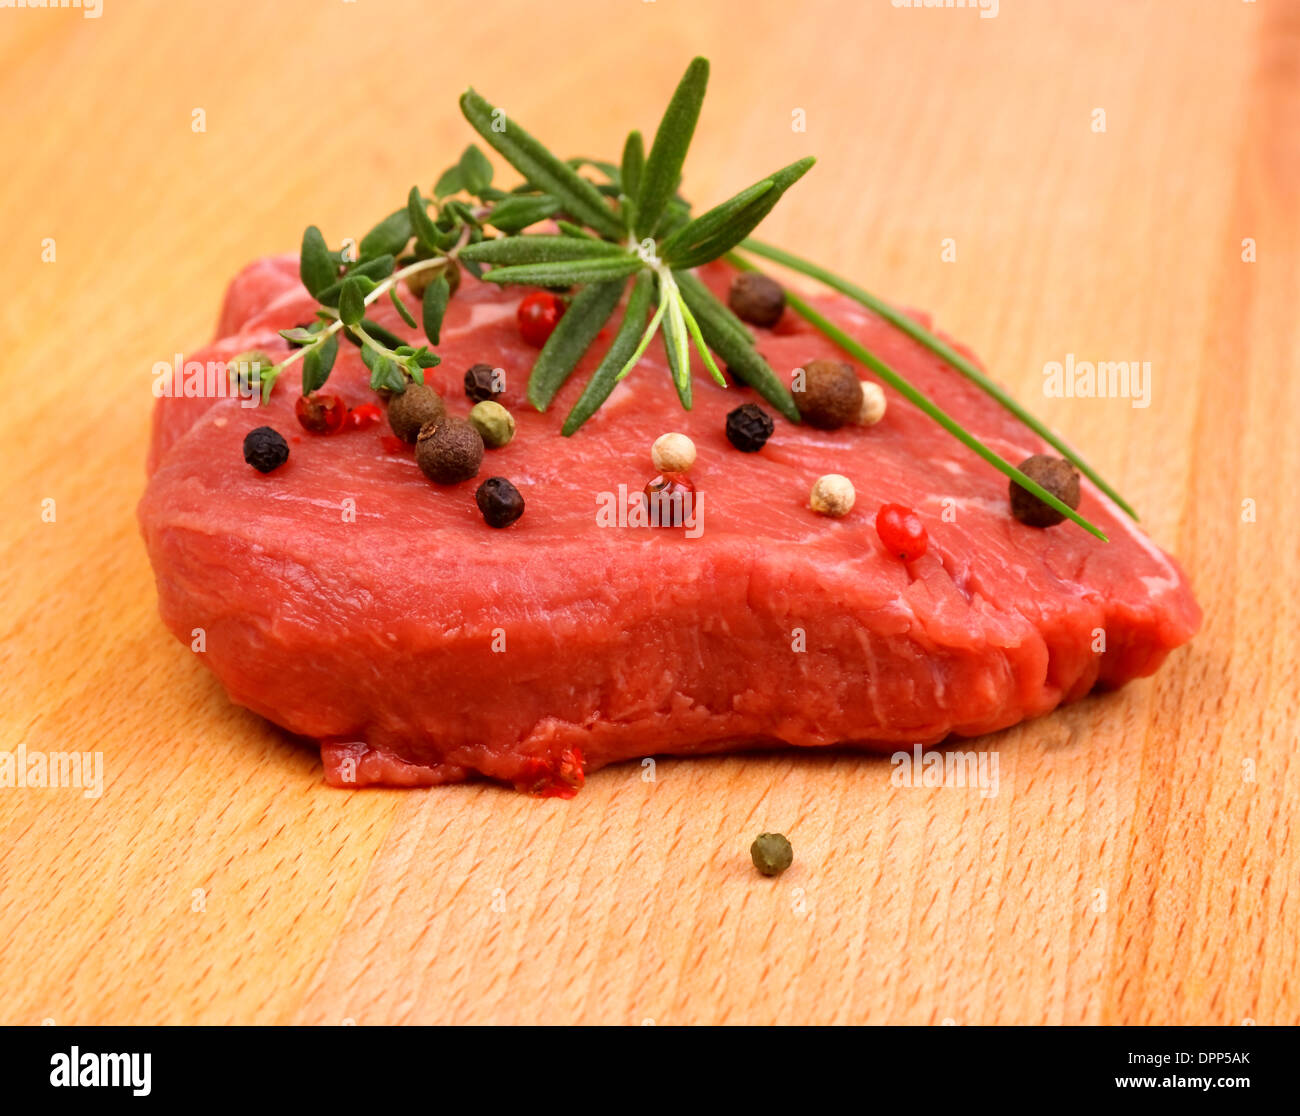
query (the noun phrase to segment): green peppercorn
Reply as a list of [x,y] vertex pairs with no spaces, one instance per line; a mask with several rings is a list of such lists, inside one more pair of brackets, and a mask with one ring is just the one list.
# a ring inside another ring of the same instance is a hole
[[743,272],[734,278],[729,292],[728,301],[731,310],[744,321],[762,327],[769,328],[775,325],[782,315],[785,304],[784,290],[780,284],[768,276],[755,272]]
[[[1081,496],[1079,476],[1073,467],[1063,459],[1043,454],[1035,454],[1019,464],[1019,469],[1043,488],[1073,510],[1077,509]],[[1066,516],[1011,480],[1009,484],[1010,502],[1012,514],[1020,522],[1033,527],[1049,527],[1061,523]]]
[[441,423],[427,423],[420,431],[416,445],[417,463],[426,476],[435,483],[445,485],[455,484],[478,475],[484,452],[484,443],[476,429],[462,419],[444,419]]
[[812,427],[825,430],[836,429],[857,420],[862,410],[862,385],[850,364],[832,360],[814,360],[804,364],[802,380],[796,375],[792,394],[801,418]]
[[408,383],[404,392],[390,397],[387,410],[389,424],[395,435],[407,443],[414,444],[424,426],[430,423],[440,423],[445,417],[445,407],[440,396],[427,385]]
[[790,867],[793,859],[792,845],[783,834],[762,833],[753,842],[750,850],[751,858],[756,869],[765,876],[777,876]]
[[250,350],[233,357],[227,364],[227,371],[232,374],[232,386],[243,397],[250,397],[260,391],[260,378],[262,374],[270,371],[275,363],[274,359],[262,350]]
[[469,413],[468,420],[479,433],[488,448],[501,448],[510,442],[515,433],[515,421],[509,410],[493,400],[476,403]]

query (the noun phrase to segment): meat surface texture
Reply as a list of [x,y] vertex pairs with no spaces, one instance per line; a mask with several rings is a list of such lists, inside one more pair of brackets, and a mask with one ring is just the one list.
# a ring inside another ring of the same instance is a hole
[[[1149,674],[1197,629],[1201,615],[1181,569],[1087,482],[1079,510],[1111,536],[1107,545],[1068,523],[1043,531],[1009,516],[1006,481],[893,391],[882,423],[823,433],[776,417],[776,432],[761,453],[738,453],[724,438],[726,412],[758,396],[749,388],[719,388],[697,368],[693,411],[680,409],[658,340],[597,415],[569,439],[559,427],[612,336],[617,316],[545,415],[524,401],[534,350],[521,342],[514,315],[523,290],[500,290],[467,277],[450,305],[430,382],[455,416],[469,412],[461,377],[476,362],[503,368],[518,434],[506,448],[488,451],[479,478],[445,489],[428,483],[408,448],[394,453],[386,424],[324,437],[303,431],[294,416],[299,364],[286,372],[265,409],[232,398],[160,398],[155,410],[148,485],[138,511],[166,624],[187,646],[204,629],[203,659],[236,702],[321,745],[327,781],[340,785],[427,785],[484,776],[538,793],[571,793],[586,771],[632,757],[761,747],[842,745],[884,750],[994,732],[1089,693]],[[846,298],[816,298],[819,307],[1013,463],[1044,448],[1028,430],[929,352]],[[189,359],[225,361],[250,348],[287,353],[276,331],[309,321],[315,305],[298,282],[293,258],[258,261],[232,281],[215,342]],[[635,501],[651,476],[650,443],[670,429],[689,434],[699,451],[691,476],[700,495],[697,529],[610,525],[611,504]],[[787,381],[798,365],[844,354],[789,311],[773,330],[756,329],[758,349]],[[873,528],[877,507],[894,501],[923,516],[930,550],[910,563],[886,552]],[[510,478],[527,501],[524,517],[504,531],[486,527],[474,503],[476,485],[491,474]],[[265,477],[243,463],[242,440],[257,425],[272,425],[290,441],[290,461]],[[808,508],[811,482],[832,471],[854,480],[858,504],[844,520],[821,518]],[[376,400],[357,349],[345,343],[327,388],[353,406]],[[396,332],[415,338],[385,300],[373,316]],[[724,298],[731,272],[713,264],[700,274]]]

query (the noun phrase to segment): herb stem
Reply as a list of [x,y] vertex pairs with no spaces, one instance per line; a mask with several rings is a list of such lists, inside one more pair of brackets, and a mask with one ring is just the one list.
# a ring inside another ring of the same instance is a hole
[[1021,406],[1014,398],[973,363],[915,320],[858,286],[811,262],[771,245],[747,237],[739,246],[745,250],[809,276],[857,301],[936,354],[995,400],[1071,462],[1134,520],[1139,519],[1134,509],[1073,450],[1044,424]]
[[[319,312],[330,313],[335,319],[319,333],[316,341],[297,349],[269,370],[269,374],[261,377],[263,403],[267,401],[276,382],[283,371],[318,347],[344,327],[336,309],[331,307],[321,307]],[[468,240],[467,233],[462,235],[462,240],[445,255],[417,261],[394,273],[379,283],[363,300],[364,305],[370,305],[383,296],[405,277],[438,267],[445,268]],[[352,327],[353,332],[364,339],[373,348],[391,357],[393,352],[368,335],[359,325]]]
[[[905,379],[795,293],[786,290],[786,300],[788,305],[843,349],[867,366],[877,375],[970,449],[1009,478],[1101,540],[1109,541],[1102,531],[1018,469],[986,446]],[[731,254],[728,259],[743,270],[758,271],[754,265]]]

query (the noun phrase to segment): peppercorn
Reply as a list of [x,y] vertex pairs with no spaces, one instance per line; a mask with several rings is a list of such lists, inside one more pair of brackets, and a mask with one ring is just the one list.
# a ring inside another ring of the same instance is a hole
[[769,329],[779,321],[785,307],[785,295],[782,286],[770,277],[756,272],[743,272],[734,278],[729,291],[728,302],[731,309],[743,321]]
[[832,430],[857,420],[862,409],[862,386],[850,364],[831,360],[812,360],[803,367],[802,388],[797,373],[793,395],[796,406],[805,422],[817,429]]
[[815,513],[835,518],[842,518],[850,512],[855,503],[856,495],[853,484],[847,477],[837,474],[827,474],[820,477],[815,481],[810,494],[810,506]]
[[756,869],[764,876],[777,876],[790,867],[793,860],[793,852],[791,844],[783,834],[762,833],[753,842],[750,849],[751,858]]
[[387,417],[394,434],[409,444],[415,443],[423,427],[427,424],[436,424],[442,422],[446,414],[442,398],[428,386],[423,384],[408,383],[402,393],[391,397],[387,409]]
[[269,426],[261,426],[250,431],[245,437],[243,443],[243,453],[245,461],[259,472],[265,474],[270,473],[285,463],[289,456],[289,447],[282,435]]
[[269,372],[276,362],[262,350],[249,350],[234,357],[227,365],[228,371],[234,375],[234,388],[241,397],[250,398],[260,391],[260,377],[263,372]]
[[520,333],[525,342],[537,348],[543,347],[554,331],[565,310],[566,303],[550,291],[534,291],[525,296],[518,306],[516,314]]
[[695,485],[685,473],[665,472],[651,479],[645,486],[643,491],[647,510],[652,526],[677,527],[692,521],[696,495]]
[[877,513],[875,525],[878,536],[887,551],[904,561],[916,561],[928,551],[928,534],[920,517],[909,507],[894,503],[881,505]]
[[694,442],[686,435],[674,431],[659,436],[652,445],[651,456],[654,467],[662,472],[687,472],[696,461],[696,448]]
[[324,434],[337,433],[347,422],[347,407],[338,395],[316,391],[299,396],[295,404],[296,417],[303,428],[313,433]]
[[886,398],[880,385],[870,381],[861,381],[862,402],[856,422],[861,425],[874,425],[883,419],[887,406]]
[[475,404],[469,413],[468,420],[480,434],[487,448],[501,448],[510,442],[514,436],[516,427],[514,418],[506,408],[495,401],[487,400]]
[[464,375],[464,389],[468,398],[475,403],[492,400],[497,396],[504,393],[504,370],[499,371],[488,364],[478,363],[469,368]]
[[733,447],[742,452],[751,453],[760,451],[774,430],[774,421],[758,404],[748,403],[733,410],[726,417],[726,435]]
[[484,453],[483,441],[477,430],[466,421],[458,419],[445,419],[439,423],[428,423],[420,430],[416,445],[417,462],[423,473],[434,483],[446,485],[456,484],[477,475]]
[[[1020,463],[1019,470],[1071,509],[1077,509],[1081,495],[1079,476],[1073,467],[1063,459],[1044,454],[1036,454]],[[1033,527],[1048,527],[1061,523],[1066,516],[1011,480],[1009,484],[1011,513],[1020,522]]]
[[485,521],[489,526],[497,529],[506,527],[520,518],[525,508],[523,497],[512,483],[504,477],[495,476],[487,479],[476,490],[476,502]]

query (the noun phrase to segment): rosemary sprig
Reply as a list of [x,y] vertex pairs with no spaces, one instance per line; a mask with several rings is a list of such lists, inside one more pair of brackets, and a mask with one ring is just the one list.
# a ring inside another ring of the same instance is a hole
[[[787,389],[755,351],[741,322],[721,303],[702,309],[699,289],[684,290],[689,269],[721,257],[750,233],[789,188],[813,165],[811,157],[789,165],[694,219],[676,190],[706,91],[709,65],[698,57],[690,63],[663,116],[648,155],[639,132],[629,133],[619,164],[587,159],[561,160],[518,123],[471,90],[460,99],[464,115],[481,136],[525,177],[525,186],[539,202],[534,209],[503,201],[508,228],[493,225],[507,235],[464,246],[459,259],[487,270],[482,277],[493,283],[579,287],[553,338],[542,351],[530,377],[529,400],[541,410],[549,405],[630,284],[639,290],[649,280],[656,309],[635,347],[622,331],[601,362],[602,380],[591,394],[584,393],[564,423],[563,432],[572,435],[637,362],[655,336],[662,331],[674,385],[684,408],[692,406],[691,351],[693,346],[713,379],[727,386],[711,350],[715,335],[747,350],[735,360],[722,354],[734,371],[795,422],[799,416]],[[560,235],[523,233],[525,217],[544,211],[557,218]],[[606,177],[600,186],[578,173],[589,165]],[[644,313],[624,319],[643,322]],[[494,224],[495,209],[484,222]],[[617,351],[622,362],[608,360]]]
[[915,320],[860,287],[820,266],[777,247],[747,237],[738,247],[815,279],[857,301],[941,357],[951,366],[993,398],[1070,461],[1102,491],[1133,519],[1138,520],[1137,512],[1071,448],[973,363]]

